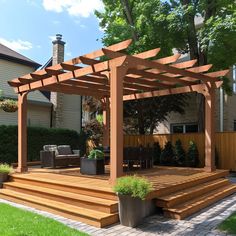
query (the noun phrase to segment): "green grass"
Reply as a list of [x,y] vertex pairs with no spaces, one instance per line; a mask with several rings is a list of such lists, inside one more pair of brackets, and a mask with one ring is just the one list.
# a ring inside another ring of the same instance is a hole
[[3,236],[85,236],[89,234],[82,233],[78,231],[68,227],[52,219],[44,217],[40,215],[20,209],[11,206],[6,204],[0,203],[0,235]]
[[236,212],[234,213],[221,223],[218,228],[223,231],[225,231],[230,234],[236,234]]

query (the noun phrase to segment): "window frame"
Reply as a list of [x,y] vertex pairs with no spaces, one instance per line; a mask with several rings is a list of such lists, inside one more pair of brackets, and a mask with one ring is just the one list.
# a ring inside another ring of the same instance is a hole
[[[180,132],[184,134],[189,133],[198,133],[199,131],[199,127],[197,122],[193,122],[189,123],[172,123],[170,124],[170,128],[171,134],[178,134],[173,132],[175,126],[183,126],[183,132]],[[186,127],[189,125],[193,125],[197,126],[197,132],[186,132]]]

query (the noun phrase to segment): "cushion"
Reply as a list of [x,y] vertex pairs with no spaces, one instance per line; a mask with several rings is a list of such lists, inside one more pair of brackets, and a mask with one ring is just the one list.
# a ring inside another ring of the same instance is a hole
[[58,154],[61,155],[71,155],[72,153],[70,145],[60,145],[56,148],[58,149]]
[[55,151],[55,155],[58,155],[57,145],[44,145],[43,148],[44,151]]

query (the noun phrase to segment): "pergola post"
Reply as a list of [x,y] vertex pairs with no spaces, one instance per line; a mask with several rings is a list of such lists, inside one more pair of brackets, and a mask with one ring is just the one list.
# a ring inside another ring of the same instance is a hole
[[107,98],[106,96],[105,101],[103,104],[103,128],[104,126],[103,131],[103,146],[110,146],[110,104],[108,96]]
[[210,88],[209,88],[207,93],[205,93],[205,169],[207,172],[211,172],[216,170],[215,163],[215,91],[214,86],[212,83]]
[[27,93],[23,93],[18,95],[18,165],[17,172],[26,172],[27,170]]
[[117,178],[123,175],[123,78],[127,70],[127,67],[118,66],[120,67],[112,66],[110,73],[110,95],[111,103],[110,107],[111,115],[111,128],[110,126],[111,138],[110,143],[111,149],[110,153],[111,157],[110,164],[110,181],[113,185]]

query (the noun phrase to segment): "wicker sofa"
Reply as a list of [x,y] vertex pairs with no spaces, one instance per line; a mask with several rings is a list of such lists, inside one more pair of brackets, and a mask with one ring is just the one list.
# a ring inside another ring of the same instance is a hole
[[[49,167],[54,168],[59,167],[76,166],[80,166],[80,155],[78,154],[78,150],[76,150],[72,151],[70,145],[58,145],[60,146],[54,145],[44,145],[42,151],[40,151],[41,167]],[[77,153],[73,153],[76,151],[77,151]]]

